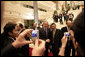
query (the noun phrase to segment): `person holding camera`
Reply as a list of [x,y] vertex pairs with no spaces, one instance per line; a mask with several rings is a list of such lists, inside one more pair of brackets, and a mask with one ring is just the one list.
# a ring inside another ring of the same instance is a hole
[[[65,56],[70,56],[71,52],[72,52],[72,55],[75,55],[75,50],[71,39],[69,38],[68,37],[67,43],[65,49]],[[61,28],[61,29],[63,33],[68,32],[71,30],[72,30],[72,23],[69,19],[66,23],[67,27],[65,27]],[[71,51],[71,50],[72,50],[73,51]]]

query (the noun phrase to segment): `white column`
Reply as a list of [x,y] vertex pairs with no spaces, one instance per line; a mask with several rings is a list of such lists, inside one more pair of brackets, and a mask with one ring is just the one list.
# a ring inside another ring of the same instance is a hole
[[65,9],[67,6],[67,1],[65,1]]
[[34,8],[34,16],[35,24],[36,22],[38,27],[38,8],[37,1],[35,1],[33,2]]
[[58,1],[56,1],[56,10],[58,10]]
[[70,1],[71,7],[72,9],[72,1]]

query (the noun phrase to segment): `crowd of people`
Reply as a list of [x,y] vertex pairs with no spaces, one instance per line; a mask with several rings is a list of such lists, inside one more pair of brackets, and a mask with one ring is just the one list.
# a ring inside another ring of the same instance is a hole
[[57,21],[60,20],[60,24],[63,24],[63,19],[64,17],[64,21],[70,20],[73,21],[74,15],[73,13],[68,13],[68,11],[65,11],[65,12],[58,14],[59,13],[54,13],[53,18],[55,22],[59,22]]
[[[54,23],[53,22],[50,26],[48,23],[49,22],[43,22],[42,27],[41,29],[40,25],[40,23],[38,28],[36,22],[35,24],[34,22],[33,28],[28,29],[28,27],[27,26],[23,26],[21,23],[17,24],[13,22],[8,22],[5,26],[3,30],[5,31],[1,34],[1,56],[29,56],[29,44],[33,43],[33,41],[30,41],[30,33],[34,30],[36,30],[35,27],[36,29],[36,26],[39,31],[39,39],[36,39],[33,50],[32,51],[32,56],[42,56],[44,53],[44,56],[48,56],[48,52],[52,52],[53,54],[53,56],[84,56],[85,54],[85,48],[84,43],[85,45],[84,34],[84,14],[82,11],[74,21],[73,23],[72,20],[73,19],[68,19],[66,22],[66,24],[67,26],[60,29],[55,28],[58,26]],[[66,37],[66,36],[65,32],[69,32],[70,35],[68,36],[70,37]]]

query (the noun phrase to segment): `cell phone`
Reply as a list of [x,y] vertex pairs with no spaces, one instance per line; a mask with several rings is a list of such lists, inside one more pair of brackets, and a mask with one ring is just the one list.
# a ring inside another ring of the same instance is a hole
[[35,41],[37,39],[39,39],[39,31],[37,30],[33,30],[32,33],[32,40]]

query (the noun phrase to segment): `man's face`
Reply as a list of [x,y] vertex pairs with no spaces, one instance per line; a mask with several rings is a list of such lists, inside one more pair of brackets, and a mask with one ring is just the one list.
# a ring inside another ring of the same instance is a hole
[[14,37],[18,37],[19,30],[18,32],[17,25],[14,30],[13,28],[12,35],[10,36]]
[[43,25],[44,28],[48,28],[48,22],[44,22]]
[[72,26],[72,22],[71,21],[67,21],[67,26],[70,27]]
[[22,30],[21,29],[21,26],[20,28],[19,24],[16,25],[18,31]]
[[56,29],[56,25],[54,23],[52,26],[52,30]]
[[40,24],[37,26],[40,27]]
[[37,24],[35,22],[33,26],[36,27],[37,27]]

